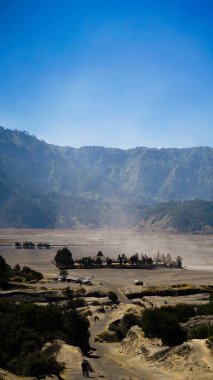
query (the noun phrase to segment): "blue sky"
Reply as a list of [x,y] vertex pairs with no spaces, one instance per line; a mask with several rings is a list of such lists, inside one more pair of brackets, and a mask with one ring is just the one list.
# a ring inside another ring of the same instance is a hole
[[25,130],[49,142],[77,147],[88,145],[99,145],[124,148],[139,146],[158,147],[184,147],[205,145],[212,146],[213,134],[213,0],[35,0],[0,0],[0,124],[11,129]]

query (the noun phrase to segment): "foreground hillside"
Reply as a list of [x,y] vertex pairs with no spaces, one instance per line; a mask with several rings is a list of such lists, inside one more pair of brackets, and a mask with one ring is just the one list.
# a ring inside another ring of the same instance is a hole
[[1,127],[0,132],[0,198],[1,206],[0,227],[69,227],[83,225],[101,226],[106,225],[126,226],[139,224],[142,219],[147,215],[147,206],[153,203],[161,202],[196,199],[213,200],[213,149],[205,147],[184,149],[158,149],[138,148],[126,150],[97,147],[85,147],[77,149],[52,145],[39,140],[25,132],[7,130]]

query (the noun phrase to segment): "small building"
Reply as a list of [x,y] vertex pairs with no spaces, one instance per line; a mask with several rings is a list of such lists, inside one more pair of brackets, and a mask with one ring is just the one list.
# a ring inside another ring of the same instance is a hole
[[92,260],[98,264],[99,265],[106,265],[107,261],[107,257],[103,255],[103,252],[102,251],[98,251],[98,252],[94,257],[93,255]]

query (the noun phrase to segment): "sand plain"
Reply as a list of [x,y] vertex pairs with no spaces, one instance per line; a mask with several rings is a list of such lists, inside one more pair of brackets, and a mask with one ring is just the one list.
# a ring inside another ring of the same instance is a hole
[[[12,267],[18,262],[21,266],[26,265],[45,274],[51,275],[59,273],[53,262],[55,254],[60,247],[67,246],[72,252],[74,259],[89,255],[94,256],[100,249],[104,255],[113,258],[117,258],[118,254],[124,253],[129,256],[136,252],[146,254],[153,257],[159,251],[162,253],[170,253],[173,258],[179,255],[183,258],[183,265],[186,270],[167,269],[155,270],[105,269],[81,270],[74,269],[76,274],[94,276],[101,281],[111,282],[120,286],[125,286],[131,284],[135,278],[139,277],[150,283],[159,284],[182,283],[209,284],[213,283],[213,235],[186,235],[168,234],[144,233],[140,230],[134,229],[124,229],[120,230],[108,229],[81,229],[77,230],[53,229],[0,229],[0,253]],[[52,248],[48,250],[40,249],[15,249],[14,246],[15,241],[23,242],[30,241],[34,243],[43,242],[47,242],[51,244]]]

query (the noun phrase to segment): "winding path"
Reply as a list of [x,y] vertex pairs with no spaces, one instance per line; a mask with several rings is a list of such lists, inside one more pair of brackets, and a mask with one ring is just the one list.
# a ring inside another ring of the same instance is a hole
[[[90,334],[91,332],[90,341],[90,345],[93,349],[92,355],[88,358],[94,370],[94,372],[90,374],[90,378],[97,379],[122,380],[154,380],[154,378],[148,374],[146,370],[132,369],[126,369],[121,367],[109,354],[109,343],[102,343],[94,341],[96,336],[105,330],[111,318],[111,311],[106,311],[104,318],[99,320],[91,325]],[[103,286],[115,291],[118,295],[120,302],[127,304],[131,304],[131,302],[117,287],[117,285],[111,283],[103,282]],[[79,372],[73,373],[71,379],[76,380],[84,379],[82,375],[79,370]]]

